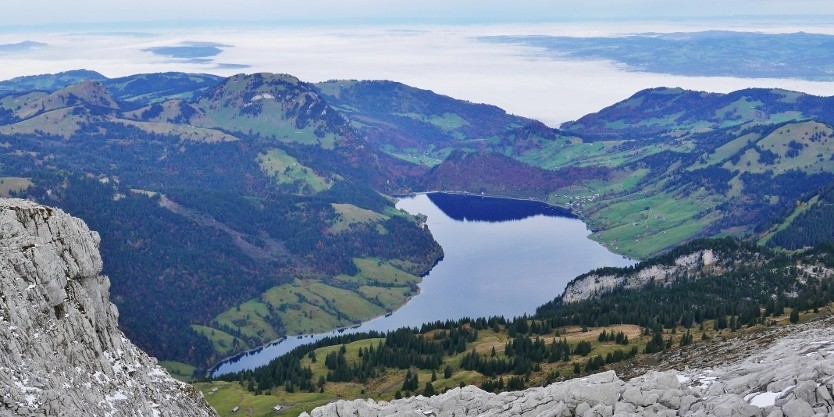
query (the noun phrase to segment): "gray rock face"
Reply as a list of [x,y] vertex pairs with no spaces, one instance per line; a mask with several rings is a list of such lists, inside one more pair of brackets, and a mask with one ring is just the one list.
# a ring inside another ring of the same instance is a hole
[[630,289],[644,287],[650,282],[667,285],[673,283],[680,277],[706,275],[722,272],[716,254],[711,249],[698,251],[676,258],[673,265],[654,265],[640,270],[628,275],[618,275],[610,274],[606,275],[590,274],[581,276],[568,284],[561,297],[563,302],[571,303],[593,298],[611,291],[619,287]]
[[156,362],[130,343],[117,327],[117,310],[109,301],[109,279],[101,274],[102,262],[98,249],[99,237],[81,221],[59,210],[16,199],[0,199],[0,341],[0,415],[99,416],[210,416],[216,414],[195,389],[171,378]]
[[796,327],[796,332],[780,339],[769,347],[761,346],[758,352],[746,358],[711,369],[687,369],[683,371],[651,372],[624,382],[612,371],[518,392],[491,394],[474,387],[457,388],[430,398],[420,396],[387,402],[362,401],[340,401],[312,410],[311,417],[340,416],[370,417],[434,415],[438,417],[487,416],[676,416],[801,416],[834,415],[834,327],[831,319]]

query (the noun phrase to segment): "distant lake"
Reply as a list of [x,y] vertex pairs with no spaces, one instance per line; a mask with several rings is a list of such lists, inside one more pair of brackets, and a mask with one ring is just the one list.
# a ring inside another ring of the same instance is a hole
[[398,208],[413,214],[421,213],[427,216],[426,224],[444,251],[444,258],[424,277],[420,286],[421,292],[389,316],[374,319],[354,328],[301,338],[293,337],[224,363],[217,368],[215,375],[253,368],[262,365],[300,345],[313,342],[327,336],[374,330],[387,331],[406,326],[417,326],[431,321],[500,315],[510,317],[533,313],[537,307],[559,295],[574,277],[593,269],[605,266],[628,266],[634,262],[610,251],[587,237],[590,233],[585,224],[568,211],[538,202],[456,194],[430,193],[401,199],[397,204]]

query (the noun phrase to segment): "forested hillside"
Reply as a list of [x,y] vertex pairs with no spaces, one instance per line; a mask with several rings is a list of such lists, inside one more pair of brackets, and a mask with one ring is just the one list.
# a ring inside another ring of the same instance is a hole
[[828,187],[804,201],[798,201],[795,210],[780,224],[774,227],[773,233],[767,241],[770,245],[790,249],[798,249],[826,242],[831,242],[834,235],[834,189]]
[[[617,251],[639,259],[660,253],[692,239],[725,234],[758,239],[770,233],[769,226],[782,223],[791,214],[797,201],[807,200],[834,181],[834,135],[831,99],[783,90],[749,89],[726,94],[708,93],[668,88],[646,89],[625,100],[556,129],[497,112],[494,108],[462,102],[391,82],[335,81],[316,85],[323,95],[337,106],[360,132],[387,153],[431,168],[413,189],[457,191],[539,199],[570,208],[591,226],[595,238]],[[809,240],[801,244],[812,245],[822,240]]]
[[827,221],[834,175],[834,120],[829,99],[781,90],[744,90],[728,94],[710,94],[674,89],[651,89],[557,129],[506,113],[493,106],[465,102],[392,82],[336,81],[311,85],[288,75],[258,74],[229,77],[174,73],[146,74],[110,79],[88,70],[8,80],[0,84],[0,194],[21,196],[62,207],[83,218],[102,233],[106,272],[113,276],[114,297],[126,332],[143,348],[160,358],[205,367],[219,358],[287,334],[315,332],[350,325],[395,309],[417,291],[417,282],[442,253],[419,219],[395,209],[387,194],[440,190],[510,196],[544,201],[567,208],[589,225],[593,237],[617,252],[642,260],[700,237],[731,235],[791,250],[832,241]]
[[[712,254],[710,274],[691,275],[704,265],[691,264],[692,269],[670,278],[665,284],[652,282],[638,288],[619,288],[582,301],[567,303],[560,297],[538,308],[535,315],[513,318],[494,317],[430,323],[417,328],[381,333],[354,334],[324,340],[298,348],[260,368],[218,378],[258,395],[268,396],[299,411],[328,401],[334,397],[360,395],[384,400],[418,394],[428,396],[462,385],[475,384],[488,391],[516,390],[580,376],[603,369],[618,369],[653,360],[652,354],[696,344],[707,344],[715,337],[725,338],[812,317],[834,300],[834,246],[824,245],[790,256],[731,239],[694,241],[669,253],[626,268],[606,268],[588,275],[612,274],[620,277],[679,264],[707,250]],[[202,386],[232,388],[221,381]]]
[[[82,218],[101,234],[105,272],[112,277],[114,301],[121,311],[121,327],[141,348],[162,359],[205,369],[224,356],[259,345],[283,335],[348,326],[398,307],[414,292],[419,279],[443,253],[419,219],[393,208],[393,202],[371,187],[401,187],[409,178],[391,173],[410,169],[406,163],[372,149],[304,83],[286,76],[242,76],[222,82],[215,77],[180,74],[155,74],[61,86],[67,74],[42,84],[55,90],[15,92],[0,98],[6,117],[2,130],[0,191],[57,205]],[[322,295],[343,300],[337,304],[298,292],[313,287]],[[401,278],[397,284],[387,281],[393,273]],[[301,323],[298,316],[318,317]],[[332,118],[319,117],[330,110]],[[35,80],[21,80],[24,87]]]

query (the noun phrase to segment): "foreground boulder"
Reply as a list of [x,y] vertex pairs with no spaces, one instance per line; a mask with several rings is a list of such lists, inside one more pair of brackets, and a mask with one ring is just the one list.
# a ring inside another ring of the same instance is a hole
[[371,400],[340,401],[312,410],[311,417],[336,416],[374,416],[417,415],[443,417],[482,416],[535,416],[539,417],[574,416],[747,416],[826,416],[834,411],[834,323],[829,319],[796,327],[794,332],[778,340],[770,346],[759,346],[756,354],[709,369],[688,369],[681,371],[650,372],[625,382],[612,371],[518,392],[491,394],[474,387],[457,388],[430,398],[420,396],[387,402],[375,402]]
[[99,416],[111,415],[126,416],[211,416],[216,414],[197,391],[188,385],[175,380],[149,357],[132,344],[117,327],[117,310],[109,301],[109,279],[101,274],[102,262],[98,249],[99,237],[81,221],[59,210],[16,199],[0,199],[0,346],[0,415]]

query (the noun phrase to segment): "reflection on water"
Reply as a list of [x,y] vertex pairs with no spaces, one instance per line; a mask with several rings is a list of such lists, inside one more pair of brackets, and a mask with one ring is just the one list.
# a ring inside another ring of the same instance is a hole
[[386,331],[405,326],[417,326],[430,321],[499,315],[509,317],[533,313],[536,307],[559,295],[571,279],[589,270],[605,266],[625,266],[634,263],[609,251],[598,243],[588,239],[589,232],[584,223],[562,210],[529,201],[491,198],[487,197],[435,193],[405,198],[399,201],[397,207],[413,214],[421,213],[427,216],[427,225],[444,250],[444,259],[433,268],[420,285],[421,292],[391,315],[374,319],[354,328],[300,338],[294,337],[222,364],[217,368],[216,375],[260,366],[300,345],[313,342],[327,336],[371,330]]
[[514,220],[519,220],[538,215],[555,217],[576,218],[569,210],[563,208],[551,206],[542,202],[534,201],[445,193],[432,193],[427,195],[430,201],[446,215],[452,219],[460,221],[471,221],[502,222]]

